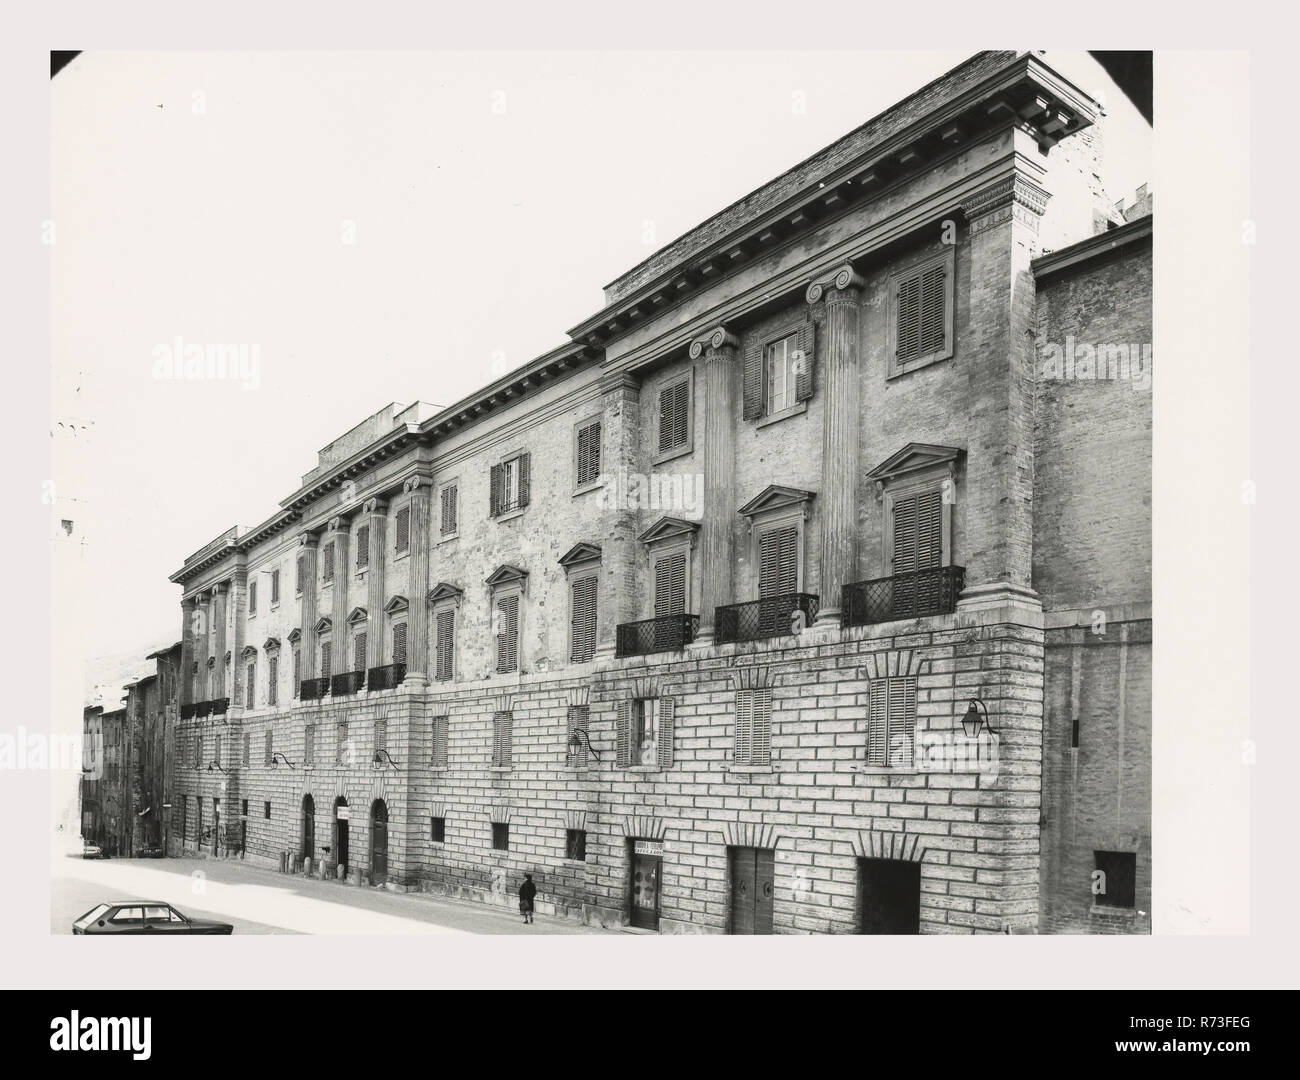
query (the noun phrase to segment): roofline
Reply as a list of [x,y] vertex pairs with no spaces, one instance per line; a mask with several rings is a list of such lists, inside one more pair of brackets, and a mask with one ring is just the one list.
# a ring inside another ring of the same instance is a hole
[[1041,256],[1031,261],[1031,268],[1035,276],[1039,280],[1061,273],[1153,235],[1153,215],[1149,214],[1124,225],[1090,237],[1064,248]]

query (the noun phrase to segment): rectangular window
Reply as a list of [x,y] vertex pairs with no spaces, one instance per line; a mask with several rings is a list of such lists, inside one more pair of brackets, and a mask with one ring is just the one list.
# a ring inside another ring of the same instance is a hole
[[[566,746],[566,761],[569,768],[584,769],[588,766],[589,706],[583,705],[573,705],[568,708],[567,715]],[[582,734],[578,736],[577,743],[579,748],[575,754],[570,748],[570,741],[575,731],[580,729]]]
[[437,769],[444,769],[448,767],[449,718],[448,714],[432,717],[432,744],[431,767]]
[[441,489],[440,498],[440,534],[445,537],[455,534],[458,530],[457,504],[458,500],[458,486],[454,484],[448,484]]
[[876,767],[911,768],[914,758],[914,745],[917,711],[917,685],[915,677],[899,677],[878,678],[870,683],[869,701],[867,751],[867,765]]
[[243,737],[242,754],[242,766],[249,767],[251,763],[251,733],[245,732]]
[[300,595],[302,593],[304,584],[306,577],[306,557],[300,555],[297,560],[296,567],[296,593]]
[[197,769],[202,767],[203,749],[203,736],[199,735],[195,740],[193,745],[194,749],[193,763],[193,767]]
[[434,843],[445,843],[445,817],[430,817],[430,841]]
[[278,604],[280,600],[280,570],[277,568],[272,571],[271,576],[271,604]]
[[655,618],[685,613],[686,553],[682,552],[658,559],[655,565]]
[[387,719],[376,719],[373,724],[374,746],[374,751],[387,751]]
[[320,678],[325,679],[329,679],[331,675],[331,660],[332,642],[326,641],[321,643],[321,659]]
[[254,581],[249,583],[248,591],[249,601],[249,615],[255,615],[257,611],[257,583]]
[[264,818],[269,820],[271,817],[271,805],[272,805],[270,801],[264,801]]
[[566,829],[566,848],[565,859],[572,861],[586,861],[586,830]]
[[496,670],[499,674],[518,671],[518,617],[519,597],[514,595],[500,597],[497,602]]
[[405,664],[407,659],[407,623],[403,622],[394,625],[392,633],[393,637],[393,664]]
[[490,478],[490,516],[496,517],[527,506],[529,502],[530,480],[530,454],[524,453],[491,466]]
[[358,528],[356,536],[356,566],[358,570],[368,567],[369,559],[370,525],[363,525]]
[[436,649],[435,666],[435,681],[450,681],[454,676],[455,623],[454,610],[448,609],[437,612],[435,623],[435,645]]
[[246,668],[246,700],[245,704],[247,708],[253,708],[255,700],[255,663],[249,662]]
[[494,850],[498,850],[505,851],[509,850],[509,825],[506,823],[492,822],[492,846]]
[[299,694],[301,678],[301,652],[300,648],[294,648],[292,653],[293,659],[293,696],[296,698]]
[[658,445],[660,454],[684,448],[688,445],[690,434],[689,416],[690,404],[690,377],[684,377],[662,388],[659,395],[659,432]]
[[583,663],[592,659],[596,650],[597,640],[597,576],[593,574],[574,580],[571,584],[571,662]]
[[771,688],[737,690],[734,757],[735,765],[750,767],[766,767],[770,764],[771,702]]
[[274,750],[273,743],[273,731],[269,729],[265,732],[264,739],[264,765],[269,766],[272,764]]
[[798,589],[797,555],[798,549],[798,526],[793,524],[767,530],[760,535],[759,545],[760,578],[759,587],[760,598],[765,599],[793,593]]
[[268,692],[267,696],[268,704],[274,706],[278,704],[278,656],[270,656],[268,659]]
[[632,711],[632,726],[630,736],[632,756],[632,765],[637,766],[652,766],[657,765],[658,699],[648,698],[634,700]]
[[891,278],[892,306],[891,310],[892,350],[888,374],[893,376],[930,362],[951,357],[953,349],[952,318],[953,290],[951,252]]
[[406,506],[397,511],[395,521],[395,550],[397,554],[409,551],[410,541],[410,507]]
[[796,404],[795,387],[796,378],[795,357],[797,350],[797,334],[792,334],[769,344],[766,349],[764,372],[765,394],[765,411],[769,415],[791,408]]
[[246,818],[248,815],[248,799],[241,799],[241,816]]
[[913,573],[942,566],[942,501],[940,489],[934,489],[907,495],[895,496],[892,501],[893,575]]
[[329,542],[323,547],[321,555],[322,571],[322,581],[325,583],[331,583],[334,579],[334,542]]
[[512,768],[513,716],[510,711],[496,711],[493,716],[493,733],[492,764],[494,768]]
[[354,635],[353,642],[353,655],[354,659],[353,666],[353,671],[365,671],[367,661],[367,633],[363,631]]
[[1130,909],[1135,907],[1136,877],[1136,854],[1131,852],[1095,851],[1095,869],[1093,891],[1095,905]]
[[304,761],[306,765],[314,765],[315,759],[315,746],[316,724],[307,724],[305,730]]
[[576,483],[580,487],[595,483],[600,476],[601,450],[601,421],[593,421],[578,429],[576,435]]
[[349,753],[348,742],[349,742],[348,723],[344,721],[336,724],[336,764],[346,764]]

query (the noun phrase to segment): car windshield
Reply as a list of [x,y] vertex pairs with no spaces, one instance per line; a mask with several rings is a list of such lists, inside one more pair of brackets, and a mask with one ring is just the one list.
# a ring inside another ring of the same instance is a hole
[[100,904],[86,913],[75,921],[74,925],[81,927],[88,925],[96,920],[109,910],[109,905],[104,904]]

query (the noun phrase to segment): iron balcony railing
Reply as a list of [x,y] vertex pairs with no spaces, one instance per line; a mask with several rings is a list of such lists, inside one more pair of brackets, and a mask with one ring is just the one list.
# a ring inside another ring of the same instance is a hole
[[679,649],[693,641],[699,625],[699,616],[692,614],[674,614],[653,619],[618,625],[616,631],[616,657],[644,655]]
[[228,711],[229,701],[229,697],[222,697],[224,698],[214,699],[211,703],[213,715],[223,715]]
[[364,688],[366,672],[362,670],[345,672],[332,676],[330,683],[331,696],[340,696],[354,694]]
[[740,604],[720,606],[715,609],[715,640],[718,644],[760,640],[800,632],[812,624],[820,608],[820,598],[814,594],[789,593]]
[[955,608],[957,598],[964,586],[964,566],[946,566],[845,585],[843,589],[841,619],[844,626],[867,625],[895,620],[951,613]]
[[385,666],[370,668],[366,677],[368,689],[377,691],[394,688],[403,682],[406,672],[406,663],[395,663]]
[[306,701],[320,700],[329,692],[331,679],[326,676],[317,678],[303,680],[300,684],[300,699]]
[[195,718],[196,712],[196,703],[181,703],[180,710],[180,718],[183,720]]
[[213,701],[208,701],[198,702],[195,706],[195,717],[202,718],[209,716],[212,712]]

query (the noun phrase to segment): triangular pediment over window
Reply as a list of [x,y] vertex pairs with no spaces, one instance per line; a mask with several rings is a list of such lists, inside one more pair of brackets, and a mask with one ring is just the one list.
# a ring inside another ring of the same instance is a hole
[[927,469],[946,466],[952,468],[964,453],[964,449],[932,444],[910,443],[868,473],[868,479],[878,482],[885,482],[907,474]]
[[807,506],[815,496],[813,492],[780,485],[769,485],[764,491],[740,508],[739,512],[742,516],[753,517],[762,513],[794,507],[802,507],[806,512]]
[[349,625],[354,625],[366,621],[368,616],[366,609],[357,606],[349,615],[347,621]]
[[636,539],[643,544],[654,544],[662,541],[686,537],[693,539],[699,528],[699,523],[669,516],[662,516]]
[[521,584],[525,583],[528,576],[528,572],[509,564],[501,564],[485,581],[491,589],[503,585],[517,582]]
[[301,629],[296,628],[291,630],[287,636],[288,641],[292,644],[298,643],[301,639]]
[[318,635],[332,631],[332,619],[329,617],[322,617],[313,625],[313,631]]
[[269,651],[278,650],[281,646],[280,640],[273,636],[267,638],[263,645],[263,651]]
[[398,595],[391,598],[387,603],[384,608],[385,613],[392,615],[401,613],[408,610],[408,600],[403,596]]
[[458,602],[463,594],[463,590],[452,584],[444,581],[439,583],[428,592],[426,599],[427,603],[437,603],[443,601],[454,601]]
[[256,646],[250,645],[245,646],[241,653],[241,657],[245,659],[255,658],[257,654]]
[[581,542],[575,545],[558,560],[560,566],[567,567],[599,560],[602,555],[601,546],[585,542]]

